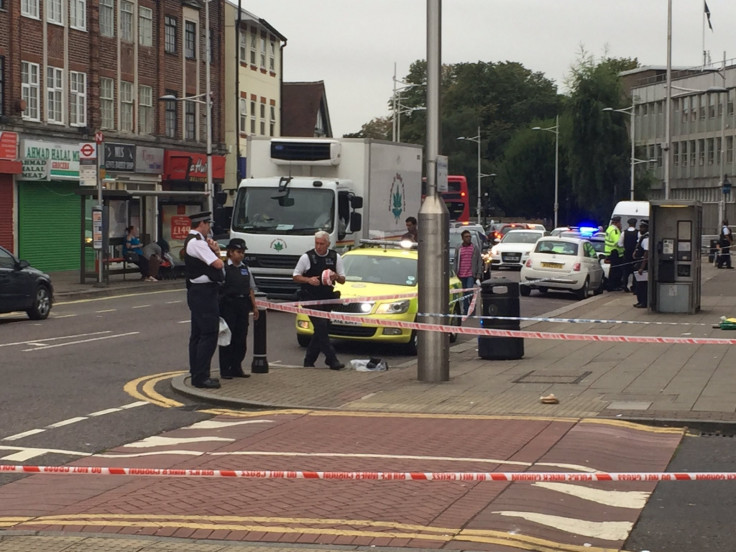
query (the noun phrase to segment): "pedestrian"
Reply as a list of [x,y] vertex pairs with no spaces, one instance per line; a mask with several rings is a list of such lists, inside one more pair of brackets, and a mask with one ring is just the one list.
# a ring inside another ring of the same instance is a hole
[[[480,250],[476,245],[472,243],[470,230],[465,230],[461,232],[461,238],[462,242],[456,247],[454,259],[454,269],[462,284],[462,288],[466,290],[475,286],[476,282],[479,282],[483,274],[483,264]],[[466,291],[463,300],[463,314],[468,314],[470,300],[470,296]]]
[[733,269],[730,254],[730,248],[732,244],[732,234],[728,226],[728,222],[725,218],[722,223],[722,227],[719,236],[719,253],[717,263],[717,268]]
[[159,281],[159,272],[162,260],[163,260],[163,252],[161,246],[156,242],[151,242],[142,248],[142,256],[145,257],[147,264],[147,275],[145,279],[148,281]]
[[636,289],[637,303],[633,305],[636,308],[647,308],[648,304],[648,270],[649,244],[648,221],[642,220],[639,226],[639,238],[636,249],[634,253],[634,259],[638,260],[635,276],[636,280]]
[[219,379],[209,377],[211,360],[216,349],[219,329],[219,315],[218,284],[224,280],[223,269],[224,264],[219,255],[219,246],[209,235],[212,223],[211,212],[202,212],[190,216],[191,228],[183,246],[186,275],[187,301],[191,314],[191,323],[189,345],[189,361],[191,382],[194,387],[214,389],[220,387]]
[[123,247],[123,256],[126,262],[137,265],[141,273],[141,279],[146,280],[148,276],[148,265],[146,257],[143,255],[142,244],[138,235],[138,231],[135,225],[126,227],[126,235]]
[[417,220],[414,216],[410,216],[406,218],[405,223],[407,231],[402,237],[402,240],[409,240],[413,242],[418,242],[418,235]]
[[246,354],[249,318],[252,311],[254,320],[258,320],[259,314],[254,295],[255,283],[252,273],[244,260],[246,245],[245,240],[238,238],[232,238],[226,247],[228,259],[225,268],[224,284],[220,287],[220,315],[227,323],[231,333],[231,340],[229,345],[219,347],[219,355],[220,375],[222,379],[246,378],[251,376],[243,371],[242,364]]
[[[304,254],[300,257],[293,272],[293,280],[300,285],[299,299],[307,301],[316,300],[327,300],[335,298],[334,283],[345,283],[345,275],[342,258],[335,250],[329,249],[331,239],[326,231],[317,231],[314,236],[315,247]],[[306,351],[304,361],[304,367],[313,367],[321,351],[325,355],[326,364],[333,370],[341,370],[345,366],[338,359],[329,338],[329,322],[327,318],[309,316],[314,332]],[[329,311],[331,305],[311,305],[310,309]]]
[[633,255],[638,243],[639,234],[636,228],[637,219],[633,217],[627,220],[628,228],[621,234],[618,245],[623,248],[623,262],[621,266],[622,282],[623,290],[627,292],[630,291],[629,286],[629,279],[631,276],[631,291],[635,291],[636,280],[633,276],[634,268],[634,262]]
[[605,253],[609,260],[610,266],[607,289],[608,287],[608,291],[617,291],[621,290],[621,265],[623,253],[623,248],[618,245],[621,232],[621,217],[617,215],[611,218],[611,222],[605,232]]

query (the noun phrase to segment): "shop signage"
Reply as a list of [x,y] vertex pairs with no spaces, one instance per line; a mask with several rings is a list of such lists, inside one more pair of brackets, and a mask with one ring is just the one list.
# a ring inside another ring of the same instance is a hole
[[136,172],[140,173],[159,174],[163,173],[164,161],[164,148],[158,148],[137,146],[136,151]]
[[175,240],[185,240],[187,237],[191,227],[191,219],[185,215],[175,215],[171,217],[171,238]]
[[22,179],[29,180],[79,180],[79,161],[80,151],[78,142],[74,143],[46,142],[45,141],[24,139],[21,146],[21,159],[23,166]]
[[6,132],[2,131],[0,134],[0,159],[9,160],[17,160],[18,144],[18,134],[14,132]]
[[119,144],[106,142],[104,145],[104,164],[107,171],[125,171],[130,172],[135,171],[136,166],[135,162],[136,158],[135,150],[136,146],[131,144]]

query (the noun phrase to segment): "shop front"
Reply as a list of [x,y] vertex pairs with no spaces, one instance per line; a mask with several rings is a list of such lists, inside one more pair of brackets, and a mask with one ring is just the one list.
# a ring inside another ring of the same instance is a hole
[[18,133],[0,131],[0,245],[12,252],[15,252],[15,233],[13,212],[15,207],[14,176],[22,174],[22,164],[18,158]]

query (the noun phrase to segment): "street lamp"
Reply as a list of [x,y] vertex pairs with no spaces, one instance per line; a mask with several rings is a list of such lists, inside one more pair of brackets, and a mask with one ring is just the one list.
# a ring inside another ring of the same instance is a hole
[[202,104],[206,106],[206,155],[207,159],[206,176],[206,190],[208,201],[208,211],[214,216],[213,196],[214,196],[213,174],[212,157],[212,112],[213,106],[211,84],[210,65],[211,51],[209,21],[209,0],[205,0],[205,71],[206,75],[205,86],[206,92],[196,95],[179,98],[173,95],[166,95],[159,97],[159,101],[189,101]]
[[477,135],[474,137],[466,137],[462,136],[457,138],[457,140],[463,140],[477,143],[477,214],[478,224],[482,224],[481,213],[481,182],[482,178],[492,176],[491,174],[483,174],[481,171],[481,141],[480,128],[478,125],[477,130]]
[[416,111],[426,111],[426,107],[422,106],[412,107],[402,106],[399,98],[397,103],[398,107],[397,111],[395,113],[396,123],[396,132],[395,141],[400,143],[401,139],[401,120],[400,118],[402,114],[409,115]]
[[539,127],[533,127],[532,130],[539,131],[546,131],[555,134],[555,174],[554,197],[554,204],[553,208],[554,216],[554,227],[558,228],[558,207],[559,209],[558,198],[559,172],[559,114],[556,117],[556,124],[553,126],[545,128]]
[[626,108],[616,109],[609,107],[603,108],[603,111],[623,113],[630,116],[630,134],[631,150],[630,157],[631,161],[630,170],[630,200],[633,201],[635,192],[635,166],[638,162],[635,158],[635,104],[632,99],[632,105]]

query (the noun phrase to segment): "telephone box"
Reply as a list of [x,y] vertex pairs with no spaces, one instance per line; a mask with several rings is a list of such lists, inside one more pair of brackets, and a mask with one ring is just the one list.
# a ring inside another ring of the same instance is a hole
[[651,201],[650,209],[649,254],[649,279],[648,302],[649,309],[654,312],[694,314],[700,310],[701,282],[701,246],[702,224],[702,205],[699,201],[677,200]]

